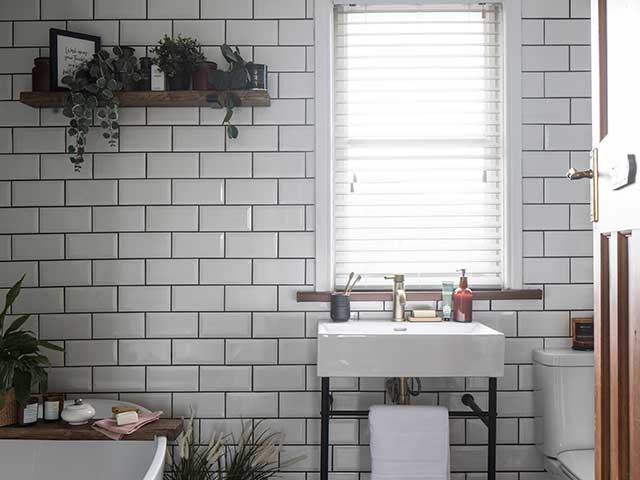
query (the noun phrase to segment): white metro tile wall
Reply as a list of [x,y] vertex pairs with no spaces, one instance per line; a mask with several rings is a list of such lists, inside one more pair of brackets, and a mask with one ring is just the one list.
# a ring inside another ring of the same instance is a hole
[[[286,457],[308,454],[306,461],[290,468],[285,478],[317,478],[319,448],[319,386],[315,366],[315,330],[317,321],[328,316],[326,303],[297,304],[294,292],[314,288],[314,71],[313,0],[97,0],[93,3],[70,0],[0,0],[0,197],[0,287],[5,288],[26,272],[25,288],[12,313],[34,312],[34,327],[43,338],[64,343],[67,353],[55,358],[49,385],[67,393],[115,396],[179,417],[195,407],[203,439],[214,429],[239,432],[240,418],[263,417],[288,433]],[[585,168],[588,162],[590,115],[589,0],[523,0],[523,93],[524,279],[527,286],[544,288],[545,300],[475,302],[476,318],[507,334],[509,362],[500,386],[499,468],[504,479],[541,479],[542,465],[534,444],[532,413],[531,349],[543,346],[567,346],[571,317],[591,310],[591,237],[586,186],[568,183],[563,177],[568,167]],[[238,140],[227,140],[220,125],[224,111],[205,108],[123,108],[120,145],[111,150],[92,132],[90,152],[80,173],[75,173],[65,154],[64,119],[51,110],[36,111],[16,102],[20,90],[29,89],[32,61],[47,44],[46,29],[65,22],[71,30],[101,35],[105,45],[132,43],[142,52],[165,31],[198,37],[209,57],[225,67],[218,46],[225,41],[239,44],[245,57],[269,63],[271,108],[240,108],[233,114],[241,131]],[[368,440],[366,420],[333,421],[334,467],[340,480],[368,479]],[[452,463],[455,479],[478,478],[485,461],[485,432],[476,421],[452,421]],[[482,402],[485,379],[423,380],[426,390],[419,403],[457,405],[463,390],[473,391]],[[364,406],[383,399],[381,379],[335,379],[340,405]],[[374,302],[354,304],[355,316],[379,319],[391,305]]]

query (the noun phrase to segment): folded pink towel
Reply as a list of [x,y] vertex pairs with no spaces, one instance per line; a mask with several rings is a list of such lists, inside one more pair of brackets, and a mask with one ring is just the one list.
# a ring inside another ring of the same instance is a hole
[[155,411],[157,412],[145,413],[139,413],[139,422],[121,426],[118,426],[115,419],[108,418],[99,420],[93,423],[92,427],[106,436],[113,440],[120,440],[126,435],[132,434],[143,426],[154,421],[158,420],[163,413],[162,411]]

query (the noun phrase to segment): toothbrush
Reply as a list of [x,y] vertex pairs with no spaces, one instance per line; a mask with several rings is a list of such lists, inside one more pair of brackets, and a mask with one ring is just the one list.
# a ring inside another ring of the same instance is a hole
[[356,278],[352,285],[347,289],[345,294],[349,297],[351,293],[355,287],[357,283],[361,280],[362,276],[359,274]]
[[350,284],[355,274],[356,273],[352,272],[349,275],[348,280],[344,288],[343,294],[346,295],[347,295],[347,291]]

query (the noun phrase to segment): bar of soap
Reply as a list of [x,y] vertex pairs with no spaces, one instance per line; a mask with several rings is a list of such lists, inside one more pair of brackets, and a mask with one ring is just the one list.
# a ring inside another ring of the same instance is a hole
[[121,426],[136,423],[140,420],[139,419],[137,412],[133,411],[128,411],[126,412],[118,413],[115,415],[115,419],[118,426]]
[[423,310],[418,309],[414,309],[412,312],[412,316],[416,317],[417,318],[432,318],[436,317],[436,311],[434,310],[423,309]]
[[112,407],[112,414],[124,413],[125,412],[133,411],[137,413],[139,412],[138,408],[134,406],[117,405]]
[[442,318],[437,316],[433,317],[419,317],[409,316],[408,319],[409,322],[440,322],[444,320]]

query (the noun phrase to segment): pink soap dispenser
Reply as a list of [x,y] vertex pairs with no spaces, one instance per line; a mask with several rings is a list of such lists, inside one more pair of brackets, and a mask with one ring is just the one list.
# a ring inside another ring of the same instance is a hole
[[466,269],[460,269],[461,275],[458,288],[453,292],[453,313],[452,317],[453,321],[462,322],[472,322],[472,303],[473,295],[472,290],[468,288],[468,280],[466,276]]

